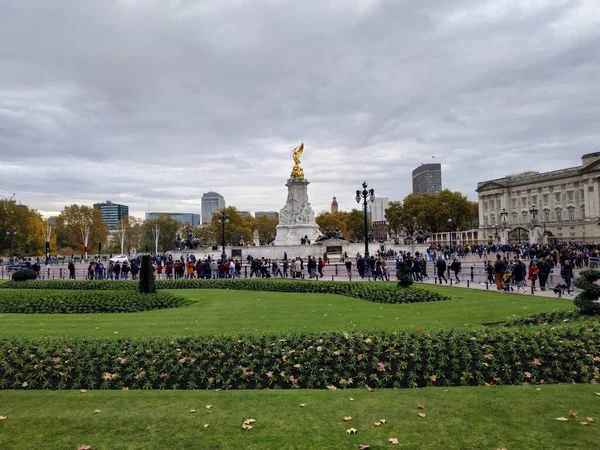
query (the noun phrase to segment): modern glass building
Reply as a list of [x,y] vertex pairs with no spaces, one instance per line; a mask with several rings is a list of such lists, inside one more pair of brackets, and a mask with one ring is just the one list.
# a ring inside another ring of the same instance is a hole
[[129,215],[129,206],[113,203],[110,201],[105,201],[107,202],[93,204],[93,208],[101,211],[101,218],[102,222],[107,223],[110,230],[115,230],[117,223],[125,217]]
[[193,227],[196,227],[200,225],[200,214],[192,213],[179,213],[157,212],[147,212],[145,217],[147,221],[148,220],[157,219],[161,216],[167,216],[172,218],[183,224],[188,224]]
[[279,213],[274,211],[259,211],[255,212],[255,218],[264,217],[270,218],[279,217]]
[[217,211],[226,207],[224,197],[216,192],[210,191],[203,194],[201,202],[202,222],[203,224],[207,224],[211,222],[212,218],[212,214]]
[[428,164],[423,164],[412,171],[412,176],[413,194],[423,195],[424,194],[437,194],[441,192],[442,188],[441,164],[437,163],[432,163]]

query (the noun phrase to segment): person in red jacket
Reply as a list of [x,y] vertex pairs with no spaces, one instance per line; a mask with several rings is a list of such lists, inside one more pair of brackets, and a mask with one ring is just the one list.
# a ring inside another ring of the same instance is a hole
[[535,285],[538,277],[538,268],[536,264],[532,261],[531,261],[529,266],[528,269],[528,280],[530,280],[533,291],[535,291],[536,287]]

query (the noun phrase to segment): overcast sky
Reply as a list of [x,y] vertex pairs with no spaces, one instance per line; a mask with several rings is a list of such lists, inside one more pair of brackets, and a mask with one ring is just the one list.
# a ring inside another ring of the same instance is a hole
[[305,143],[302,165],[309,182],[309,196],[316,213],[329,208],[335,194],[342,210],[356,207],[354,193],[365,179],[378,195],[400,200],[411,192],[411,170],[422,163],[441,162],[444,188],[460,191],[475,201],[477,182],[527,170],[546,171],[579,165],[581,155],[600,150],[600,8],[597,0],[398,0],[394,1],[134,0],[4,0],[0,2],[0,196],[16,199],[49,215],[72,203],[89,204],[106,200],[128,204],[133,215],[142,216],[146,210],[199,212],[202,193],[214,189],[240,210],[280,210],[287,196],[286,182],[292,168],[291,147]]

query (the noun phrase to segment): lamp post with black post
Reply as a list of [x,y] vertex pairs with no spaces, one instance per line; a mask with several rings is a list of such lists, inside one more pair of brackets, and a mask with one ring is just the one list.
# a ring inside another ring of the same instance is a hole
[[449,239],[449,243],[451,246],[452,242],[452,219],[451,215],[449,215],[447,220],[448,222],[448,227],[449,233],[448,231]]
[[362,183],[363,190],[356,190],[356,200],[360,205],[361,198],[363,199],[364,215],[364,229],[365,251],[364,255],[365,263],[365,275],[369,278],[371,275],[370,266],[368,258],[369,258],[369,250],[368,246],[369,238],[368,234],[367,203],[368,201],[373,202],[375,197],[374,193],[374,189],[367,190],[368,185],[366,181]]
[[502,219],[502,233],[503,237],[502,240],[501,244],[506,244],[506,240],[508,239],[504,239],[504,234],[506,230],[506,219],[508,215],[508,213],[504,207],[500,213],[500,215]]
[[222,230],[222,249],[221,260],[224,262],[227,258],[225,246],[225,224],[229,222],[229,217],[225,214],[221,212],[218,216],[218,220],[221,222]]
[[10,245],[9,263],[13,261],[13,246],[14,236],[18,233],[14,229],[10,228],[6,231],[7,238],[8,237],[10,242],[9,247]]
[[529,210],[530,215],[531,213],[532,218],[531,223],[531,227],[530,244],[534,244],[537,240],[536,234],[536,228],[538,227],[537,220],[537,215],[539,211],[539,210],[535,204],[532,204],[530,209]]

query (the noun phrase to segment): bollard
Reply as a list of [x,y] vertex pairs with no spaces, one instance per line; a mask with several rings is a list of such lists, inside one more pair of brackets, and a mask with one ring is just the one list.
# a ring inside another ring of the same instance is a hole
[[338,276],[338,266],[336,263],[335,268],[335,276]]
[[534,292],[534,287],[532,283],[531,288],[531,293],[533,296]]
[[438,284],[438,280],[436,276],[434,279],[434,284]]
[[562,296],[562,288],[559,288],[558,295],[559,298],[563,297]]
[[247,266],[245,266],[244,269],[244,277],[246,278],[248,277],[247,272]]
[[334,275],[331,275],[332,281],[334,281]]
[[60,279],[64,279],[63,277],[62,266],[59,270],[59,277]]
[[486,280],[485,287],[486,285],[486,290],[489,290],[489,284]]
[[450,278],[450,286],[452,286],[453,282],[452,278]]
[[48,268],[47,271],[47,278],[50,279],[50,268]]
[[474,268],[475,267],[471,266],[470,271],[470,275],[471,281],[474,281]]
[[471,287],[470,286],[470,280],[467,280],[467,288]]

